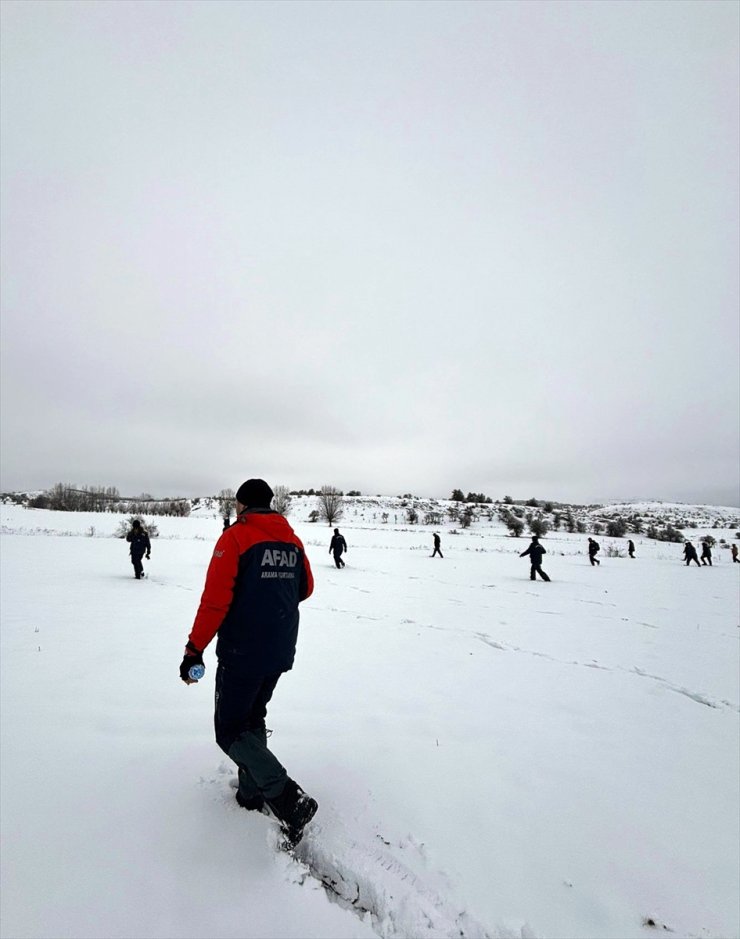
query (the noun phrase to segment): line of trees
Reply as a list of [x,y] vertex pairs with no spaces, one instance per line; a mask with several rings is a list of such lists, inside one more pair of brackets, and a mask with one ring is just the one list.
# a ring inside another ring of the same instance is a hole
[[489,497],[482,493],[469,492],[466,497],[461,489],[454,489],[449,499],[452,501],[467,503],[486,504],[492,504],[493,500]]
[[106,487],[98,486],[80,487],[70,484],[58,483],[27,502],[30,508],[40,508],[60,511],[113,512],[137,515],[143,514],[165,516],[188,516],[190,512],[190,501],[186,499],[156,499],[145,493],[138,497],[122,497],[116,487]]

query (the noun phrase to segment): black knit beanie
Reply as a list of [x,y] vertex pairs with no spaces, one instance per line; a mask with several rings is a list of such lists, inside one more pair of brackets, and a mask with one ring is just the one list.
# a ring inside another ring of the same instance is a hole
[[236,500],[247,508],[269,508],[274,495],[273,491],[267,483],[262,479],[257,478],[245,481],[239,488],[236,494]]

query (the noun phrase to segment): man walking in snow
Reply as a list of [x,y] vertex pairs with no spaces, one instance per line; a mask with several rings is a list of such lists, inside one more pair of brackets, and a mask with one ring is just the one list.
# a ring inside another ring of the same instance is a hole
[[293,667],[299,623],[299,603],[313,594],[313,575],[303,545],[284,517],[269,508],[274,493],[263,479],[251,479],[242,484],[236,495],[237,518],[218,540],[207,573],[203,594],[180,668],[180,677],[188,685],[191,666],[203,663],[203,651],[218,632],[215,713],[216,743],[238,765],[237,801],[244,809],[262,811],[266,806],[279,821],[291,841],[295,843],[319,806],[288,774],[275,755],[267,748],[265,720],[266,710],[280,676]]
[[693,560],[696,564],[696,565],[701,567],[697,554],[696,549],[690,541],[686,541],[684,548],[684,555],[687,567]]
[[589,537],[588,540],[588,550],[589,558],[591,566],[600,565],[600,561],[596,558],[596,554],[600,551],[600,545],[593,539]]
[[544,581],[550,582],[550,577],[541,569],[542,557],[546,552],[544,548],[539,542],[538,536],[533,536],[531,543],[527,549],[520,554],[520,558],[529,555],[531,564],[530,579],[535,581],[537,572]]
[[436,556],[438,554],[442,559],[443,557],[440,546],[442,542],[438,533],[433,534],[434,545],[434,549],[432,557]]
[[148,533],[142,526],[140,521],[137,519],[133,521],[131,529],[126,536],[126,540],[130,545],[130,555],[136,579],[140,579],[144,576],[142,560],[145,555],[147,560],[151,558],[151,545]]
[[737,545],[734,542],[731,547],[731,554],[733,559],[733,563],[740,563],[739,553]]
[[332,537],[329,548],[329,552],[333,554],[336,568],[343,568],[345,564],[341,557],[342,553],[347,551],[347,545],[345,539],[340,533],[339,529],[335,527],[333,537]]
[[635,556],[635,546],[633,541],[629,539],[628,544],[628,553],[630,558],[634,558]]
[[712,566],[712,556],[711,547],[708,542],[704,541],[702,544],[701,561],[702,565]]

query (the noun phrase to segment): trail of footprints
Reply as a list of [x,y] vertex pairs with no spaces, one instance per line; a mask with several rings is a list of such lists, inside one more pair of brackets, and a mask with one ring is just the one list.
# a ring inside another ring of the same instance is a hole
[[493,932],[468,913],[457,908],[432,885],[396,856],[397,851],[410,851],[417,854],[424,850],[409,837],[407,843],[393,846],[376,832],[374,841],[364,844],[349,838],[342,838],[340,850],[333,851],[320,823],[316,822],[293,851],[295,862],[302,870],[304,877],[312,877],[321,882],[331,900],[369,922],[378,936],[387,939],[446,937],[462,939],[533,939],[534,935],[526,926],[514,931],[498,928]]
[[[527,649],[493,640],[487,634],[472,630],[435,626],[430,624],[418,623],[408,618],[401,621],[405,625],[413,625],[419,628],[466,633],[487,646],[498,651],[520,653],[562,664],[607,671],[623,672],[652,680],[673,692],[684,696],[697,703],[718,710],[728,709],[740,713],[740,705],[724,699],[718,700],[707,695],[676,684],[658,675],[651,674],[636,666],[628,667],[617,665],[612,666],[602,665],[595,660],[588,662],[561,659],[543,652]],[[648,623],[639,623],[643,625],[658,628]]]
[[[448,880],[443,873],[429,870],[424,848],[410,835],[394,844],[377,831],[367,833],[364,842],[350,837],[341,820],[331,808],[324,807],[307,828],[302,841],[289,852],[280,852],[289,880],[300,885],[307,883],[309,878],[322,885],[329,899],[366,922],[381,939],[489,939],[535,939],[535,935],[527,924],[515,929],[500,926],[490,929],[446,898]],[[230,764],[223,760],[213,777],[201,779],[201,784],[217,789],[216,799],[234,806],[234,790],[238,784]],[[266,824],[268,842],[278,852],[281,838],[276,822],[255,814],[248,821]]]

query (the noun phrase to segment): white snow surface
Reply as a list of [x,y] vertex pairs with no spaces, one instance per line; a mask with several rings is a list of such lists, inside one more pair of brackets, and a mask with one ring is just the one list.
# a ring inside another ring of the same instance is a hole
[[[307,521],[310,500],[303,499],[290,518],[314,566],[315,594],[303,604],[296,667],[279,682],[268,715],[271,748],[321,807],[294,856],[278,851],[275,822],[236,806],[234,765],[214,744],[212,725],[214,648],[207,649],[205,680],[188,688],[177,673],[221,521],[210,512],[185,518],[160,518],[145,581],[134,580],[125,542],[112,537],[122,516],[47,512],[3,504],[0,542],[2,705],[2,937],[19,937],[389,937],[737,937],[740,933],[740,776],[739,565],[718,545],[713,568],[684,567],[680,544],[655,543],[636,535],[637,558],[606,557],[605,547],[627,542],[600,536],[602,564],[592,569],[585,554],[586,534],[550,533],[543,541],[551,583],[530,582],[528,560],[518,557],[530,538],[511,538],[500,523],[480,521],[458,534],[441,525],[443,560],[430,558],[433,528],[380,523],[375,512],[357,510],[338,524],[350,545],[345,570],[335,570],[328,549],[330,529]],[[735,531],[712,529],[711,535],[731,541]]]

